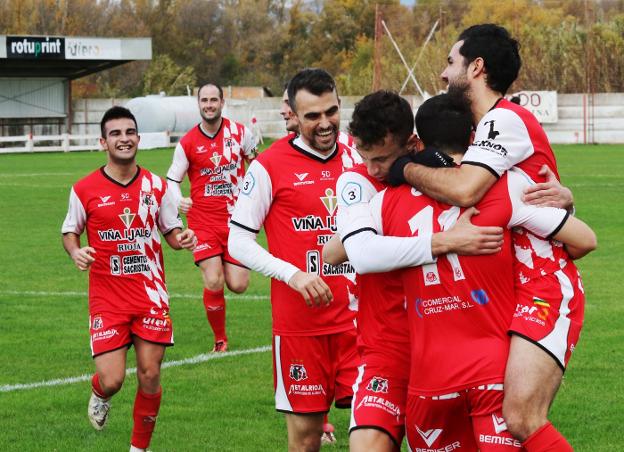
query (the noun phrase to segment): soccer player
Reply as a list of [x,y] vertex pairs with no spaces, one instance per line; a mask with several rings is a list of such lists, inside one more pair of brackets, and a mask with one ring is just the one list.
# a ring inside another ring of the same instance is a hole
[[[103,430],[108,418],[111,397],[120,390],[125,376],[127,350],[133,344],[136,351],[138,388],[134,404],[131,451],[143,451],[149,446],[161,402],[160,367],[167,346],[173,345],[172,323],[169,314],[169,298],[166,287],[159,230],[173,249],[192,249],[197,242],[192,229],[184,230],[174,202],[164,180],[138,165],[135,159],[139,141],[136,120],[130,111],[122,107],[111,107],[102,118],[100,143],[107,153],[108,163],[74,184],[70,194],[68,212],[62,227],[64,248],[81,271],[89,271],[89,303],[91,348],[96,368],[92,381],[92,392],[88,407],[88,416],[95,430]],[[89,245],[81,248],[80,235],[86,228]]]
[[[244,176],[243,160],[250,162],[256,155],[256,148],[250,129],[222,116],[224,101],[222,88],[214,83],[207,83],[200,87],[198,94],[198,103],[202,121],[182,138],[175,149],[172,164],[167,173],[168,185],[178,203],[180,212],[186,214],[189,226],[197,233],[198,244],[193,253],[195,263],[200,269],[204,283],[203,302],[208,320],[214,335],[213,352],[225,352],[228,348],[226,329],[226,308],[224,292],[224,283],[233,293],[243,293],[249,284],[249,271],[230,255],[227,249],[229,229],[228,223]],[[187,173],[190,181],[190,197],[183,197],[179,185]]]
[[[388,451],[399,450],[404,436],[405,410],[409,372],[409,336],[403,289],[399,272],[382,272],[385,266],[396,268],[432,263],[437,255],[453,251],[464,254],[498,252],[502,239],[502,228],[477,228],[464,217],[452,230],[406,239],[380,236],[364,237],[368,233],[349,229],[352,224],[357,224],[358,209],[380,191],[387,187],[384,180],[393,161],[401,155],[406,154],[414,143],[412,110],[408,102],[394,92],[378,91],[365,97],[356,104],[349,128],[363,157],[364,163],[344,172],[337,181],[338,205],[337,221],[339,234],[350,244],[349,235],[356,234],[361,246],[357,249],[350,248],[351,253],[362,252],[376,257],[370,264],[377,267],[364,269],[375,273],[357,275],[358,299],[358,350],[360,354],[359,374],[355,386],[350,433],[350,451]],[[344,249],[336,250],[331,240],[324,248],[323,255],[326,262],[337,264],[343,261]]]
[[[232,217],[229,244],[230,253],[248,267],[272,278],[271,291],[273,330],[274,375],[276,409],[285,413],[289,450],[319,450],[324,416],[334,399],[336,407],[349,408],[352,395],[352,385],[356,377],[356,334],[354,322],[357,301],[352,280],[355,275],[349,263],[334,267],[321,261],[321,246],[335,233],[336,181],[345,168],[353,166],[355,157],[351,150],[337,141],[340,113],[340,105],[333,77],[322,69],[303,69],[288,84],[289,103],[299,125],[299,136],[290,135],[276,142],[250,165]],[[263,226],[267,234],[268,252],[256,243],[256,235]]]
[[[485,450],[501,450],[521,446],[506,430],[501,416],[502,402],[502,383],[508,340],[505,333],[515,306],[511,282],[511,257],[508,246],[502,252],[487,258],[450,255],[438,261],[403,273],[412,338],[412,370],[408,403],[408,438],[411,449],[457,447]],[[577,257],[589,251],[596,238],[587,226],[558,209],[541,209],[523,205],[519,199],[527,178],[516,171],[496,184],[479,205],[481,213],[472,219],[477,222],[513,226],[524,225],[545,235],[548,231],[574,246],[572,250]],[[460,213],[457,208],[437,203],[411,188],[405,187],[377,195],[371,202],[377,218],[377,232],[400,232],[405,236],[427,234],[440,228],[447,228]],[[469,111],[449,102],[449,96],[436,96],[421,106],[417,116],[417,131],[428,138],[436,136],[436,144],[448,144],[463,151],[465,144],[453,142],[455,136],[469,141],[470,131]],[[362,153],[371,152],[368,158],[382,158],[389,150],[381,144],[365,149]],[[368,226],[364,224],[350,226],[354,231],[345,244]],[[538,285],[532,288],[539,291],[544,286]],[[567,266],[574,267],[568,258]]]
[[[475,137],[458,168],[430,169],[401,158],[391,170],[392,180],[398,182],[405,180],[433,198],[455,205],[468,206],[475,204],[506,171],[515,165],[537,183],[528,187],[524,198],[526,202],[572,208],[572,193],[559,184],[555,158],[544,131],[534,116],[524,108],[502,98],[517,77],[521,64],[517,43],[504,28],[491,24],[474,25],[463,31],[449,53],[447,66],[441,75],[448,83],[450,92],[464,93],[470,101],[473,120],[477,125]],[[557,445],[558,450],[573,450],[568,442],[547,419],[547,413],[560,384],[568,359],[578,340],[583,319],[583,303],[577,286],[570,301],[570,282],[575,280],[574,274],[562,279],[557,277],[559,299],[547,301],[548,321],[537,322],[531,312],[544,306],[536,305],[529,294],[511,327],[511,347],[506,371],[504,414],[508,429],[529,450],[539,450],[549,444]],[[551,249],[548,243],[519,228],[513,235],[517,276],[516,285],[521,286],[545,273],[554,278],[566,270],[563,266],[568,260],[556,260],[557,254],[547,254],[545,258],[540,248],[545,244]],[[535,199],[543,194],[542,202]]]

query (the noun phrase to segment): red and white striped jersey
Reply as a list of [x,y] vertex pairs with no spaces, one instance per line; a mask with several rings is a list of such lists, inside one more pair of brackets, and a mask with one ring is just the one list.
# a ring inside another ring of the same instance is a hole
[[354,271],[348,263],[334,266],[323,262],[321,256],[322,246],[336,231],[335,216],[337,201],[335,190],[336,180],[343,170],[354,165],[354,157],[351,150],[339,143],[335,151],[326,157],[297,145],[299,138],[288,136],[275,142],[250,165],[231,221],[232,225],[257,233],[263,226],[266,232],[269,252],[275,257],[294,265],[302,271],[319,274],[333,291],[334,299],[328,307],[307,307],[302,297],[285,283],[275,279],[271,280],[271,293],[273,320],[273,332],[277,335],[316,335],[337,333],[352,328],[357,304],[354,291]]
[[175,228],[183,227],[164,180],[145,169],[139,167],[136,175],[128,184],[123,185],[108,177],[102,167],[79,181],[73,186],[70,195],[68,212],[62,227],[62,233],[74,233],[80,235],[86,228],[89,245],[96,250],[95,259],[89,270],[89,298],[91,311],[112,311],[121,313],[147,307],[168,310],[169,298],[165,282],[165,275],[159,231],[165,234]]
[[[445,255],[433,263],[403,271],[403,283],[406,297],[411,339],[411,371],[410,392],[414,394],[431,395],[450,392],[483,384],[499,382],[503,379],[509,344],[507,332],[516,305],[513,287],[513,260],[509,230],[505,229],[505,243],[501,252],[494,255],[470,256]],[[409,236],[434,233],[451,227],[462,212],[459,208],[434,201],[412,188],[404,186],[383,191],[371,201],[371,211],[384,235]],[[540,235],[546,236],[558,229],[567,218],[567,213],[561,209],[539,208],[520,203],[520,196],[526,183],[521,174],[511,171],[502,176],[477,205],[480,214],[472,218],[473,223],[481,226],[524,227]]]
[[199,125],[190,130],[178,143],[174,152],[173,162],[167,174],[167,178],[180,183],[187,172],[190,182],[193,207],[187,215],[190,226],[222,226],[227,224],[237,198],[245,172],[243,160],[252,160],[256,154],[256,147],[251,131],[243,125],[222,117],[222,123],[216,135],[210,137]]

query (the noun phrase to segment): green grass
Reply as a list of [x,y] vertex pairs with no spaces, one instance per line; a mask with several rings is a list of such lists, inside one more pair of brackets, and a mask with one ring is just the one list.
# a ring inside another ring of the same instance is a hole
[[[103,153],[0,155],[0,181],[2,214],[0,218],[0,386],[72,377],[93,373],[87,325],[87,274],[77,271],[61,247],[60,226],[66,212],[69,187],[78,179],[105,162]],[[578,451],[621,451],[624,441],[621,425],[624,386],[622,380],[624,329],[620,257],[624,248],[624,210],[622,206],[624,187],[624,154],[617,146],[561,146],[556,149],[562,181],[574,191],[578,216],[594,227],[599,239],[599,249],[578,264],[583,274],[587,298],[585,329],[552,410],[552,420]],[[163,369],[163,402],[151,449],[157,451],[286,450],[286,430],[282,416],[274,411],[270,352],[260,352]],[[83,382],[0,393],[0,451],[103,451],[127,449],[129,443],[132,403],[136,386],[134,375],[130,375],[120,393],[114,398],[109,425],[104,432],[94,432],[85,416],[90,383]],[[208,351],[212,342],[201,301],[202,280],[188,253],[164,250],[170,292],[184,297],[171,296],[176,345],[167,351],[166,361],[186,359]],[[228,303],[228,326],[232,351],[269,345],[271,340],[270,307],[268,300],[235,299]],[[139,164],[163,175],[171,161],[171,150],[141,151]],[[339,442],[335,450],[347,450],[348,411],[333,409],[330,417],[337,427]],[[247,294],[268,296],[268,281],[254,273]],[[128,363],[133,366],[134,356],[130,351]]]

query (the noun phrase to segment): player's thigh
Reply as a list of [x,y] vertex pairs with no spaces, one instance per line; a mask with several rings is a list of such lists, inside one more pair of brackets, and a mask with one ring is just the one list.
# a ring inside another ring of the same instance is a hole
[[505,399],[504,403],[505,411],[509,408],[527,410],[535,410],[545,415],[560,385],[563,374],[562,370],[552,356],[532,342],[516,335],[512,335],[510,348],[505,377]]
[[224,278],[224,274],[223,263],[220,255],[204,259],[198,262],[198,265],[200,269],[204,283],[204,286],[210,290],[219,290],[223,289],[225,279]]
[[374,428],[358,428],[350,432],[349,439],[349,450],[352,452],[392,452],[399,451],[400,448],[394,441],[386,431],[381,430]]
[[223,261],[223,268],[226,286],[233,292],[240,293],[245,291],[249,285],[250,271],[246,267]]

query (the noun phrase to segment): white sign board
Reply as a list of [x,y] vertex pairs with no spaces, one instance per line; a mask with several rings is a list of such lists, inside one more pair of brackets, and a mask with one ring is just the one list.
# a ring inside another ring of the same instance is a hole
[[518,97],[520,101],[519,104],[530,111],[537,119],[541,123],[554,123],[558,122],[557,91],[521,91],[511,95],[510,97]]
[[121,40],[117,39],[95,38],[73,37],[67,37],[65,40],[65,58],[69,60],[75,59],[82,60],[111,60],[121,59]]

